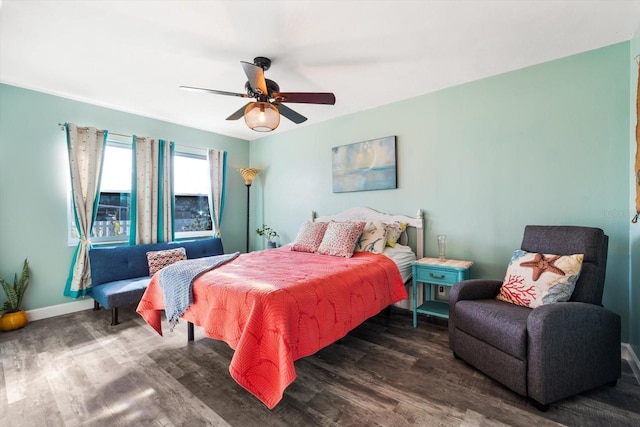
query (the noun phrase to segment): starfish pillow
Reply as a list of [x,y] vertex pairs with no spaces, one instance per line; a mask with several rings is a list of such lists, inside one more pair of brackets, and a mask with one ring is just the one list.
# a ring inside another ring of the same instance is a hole
[[562,256],[549,254],[531,253],[521,250],[515,250],[511,259],[499,294],[496,299],[526,307],[534,308],[545,304],[568,301],[572,294],[580,273],[584,256],[583,254],[577,254]]

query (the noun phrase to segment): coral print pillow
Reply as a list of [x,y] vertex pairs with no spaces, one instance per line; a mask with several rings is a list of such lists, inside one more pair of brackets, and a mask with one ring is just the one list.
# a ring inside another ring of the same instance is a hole
[[563,256],[549,254],[531,253],[520,250],[515,250],[509,265],[499,294],[496,299],[522,306],[532,308],[551,303],[568,301],[573,292],[581,270],[584,254],[578,254]]

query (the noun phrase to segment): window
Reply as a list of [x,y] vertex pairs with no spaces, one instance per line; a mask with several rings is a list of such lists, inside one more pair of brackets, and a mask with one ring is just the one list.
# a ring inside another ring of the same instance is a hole
[[[132,178],[131,143],[108,140],[105,148],[100,186],[100,192],[96,217],[90,238],[93,243],[106,243],[127,242],[129,238],[131,182]],[[78,236],[73,209],[71,191],[69,191],[69,245],[77,244]]]
[[178,152],[178,146],[174,158],[174,192],[175,196],[174,213],[174,231],[176,238],[182,238],[209,235],[213,234],[212,220],[210,215],[208,198],[209,186],[209,169],[207,160],[205,155],[193,154],[182,151]]
[[[131,196],[132,164],[131,142],[125,139],[120,141],[109,135],[104,155],[99,198],[96,216],[90,239],[94,243],[122,243],[129,241]],[[204,154],[195,153],[191,150],[177,148],[174,157],[174,231],[176,239],[212,235],[213,230],[208,201],[209,181],[208,163]],[[70,246],[78,243],[78,233],[76,226],[70,189],[68,210],[69,228],[68,238]]]

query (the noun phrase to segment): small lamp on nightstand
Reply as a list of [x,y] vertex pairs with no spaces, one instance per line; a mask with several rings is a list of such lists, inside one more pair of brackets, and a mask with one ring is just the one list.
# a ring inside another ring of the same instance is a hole
[[255,177],[260,171],[259,169],[251,168],[239,168],[238,171],[244,179],[247,190],[247,209],[246,232],[246,252],[249,253],[249,230],[250,208],[250,188]]

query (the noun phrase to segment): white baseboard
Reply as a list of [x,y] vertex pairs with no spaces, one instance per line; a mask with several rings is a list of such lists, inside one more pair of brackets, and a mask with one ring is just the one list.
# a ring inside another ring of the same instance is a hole
[[94,308],[94,301],[90,297],[82,300],[51,306],[26,311],[29,321],[35,321],[62,315]]
[[622,343],[621,353],[622,355],[622,359],[626,360],[629,363],[632,370],[639,385],[640,385],[640,360],[629,343]]

